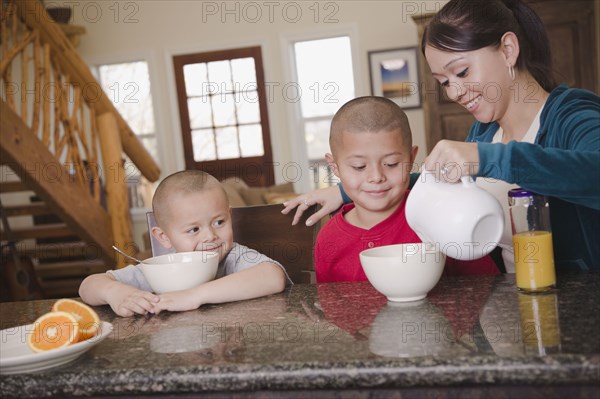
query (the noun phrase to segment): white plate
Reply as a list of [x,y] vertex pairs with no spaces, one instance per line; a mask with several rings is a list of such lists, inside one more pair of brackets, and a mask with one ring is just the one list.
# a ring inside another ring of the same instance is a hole
[[9,374],[25,373],[43,370],[65,364],[75,359],[105,339],[113,329],[112,323],[102,321],[99,332],[93,337],[87,340],[65,347],[42,352],[35,352],[30,349],[27,343],[27,336],[33,328],[33,324],[10,328],[1,330],[0,353],[0,374],[4,375]]

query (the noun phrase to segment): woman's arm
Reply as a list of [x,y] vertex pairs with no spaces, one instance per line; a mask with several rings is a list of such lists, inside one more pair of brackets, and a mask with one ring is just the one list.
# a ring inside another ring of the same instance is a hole
[[327,188],[314,190],[306,194],[303,194],[291,200],[284,202],[284,208],[281,213],[286,214],[295,208],[297,209],[292,222],[292,225],[296,225],[300,219],[303,212],[311,206],[315,204],[321,205],[321,208],[310,217],[306,222],[307,227],[313,225],[322,218],[340,208],[343,203],[342,195],[337,185]]
[[[284,202],[284,208],[281,213],[286,214],[295,208],[297,209],[291,225],[296,225],[300,219],[304,211],[314,204],[318,204],[322,207],[310,217],[306,222],[306,226],[311,226],[324,217],[340,208],[343,204],[353,202],[345,193],[341,184],[323,189],[318,189],[299,196],[291,200]],[[410,178],[409,189],[413,186],[420,176],[420,173],[411,173]]]
[[561,88],[553,91],[540,118],[541,125],[536,144],[520,143],[510,143],[500,148],[487,144],[479,144],[478,148],[481,161],[481,175],[493,177],[499,175],[501,179],[538,193],[563,199],[563,200],[595,209],[600,209],[600,96],[583,90]]
[[542,114],[540,131],[535,144],[513,141],[506,144],[490,142],[497,125],[485,125],[476,123],[472,128],[466,143],[443,140],[436,145],[425,161],[425,169],[439,171],[446,165],[449,169],[450,181],[456,181],[463,175],[469,174],[497,179],[518,185],[529,190],[595,209],[600,209],[600,98],[592,93],[570,89],[558,91],[548,101]]
[[[540,194],[560,198],[566,201],[596,209],[600,209],[600,151],[571,149],[545,148],[535,144],[512,142],[504,145],[479,143],[478,147],[481,161],[479,175],[503,180],[507,182],[516,184],[523,188]],[[510,158],[510,163],[506,162]]]

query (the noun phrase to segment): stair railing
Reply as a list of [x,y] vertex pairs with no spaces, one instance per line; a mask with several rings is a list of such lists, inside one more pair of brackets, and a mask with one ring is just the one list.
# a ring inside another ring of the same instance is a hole
[[[83,239],[98,247],[104,260],[115,260],[118,268],[126,262],[122,257],[115,257],[111,249],[112,243],[126,248],[133,240],[132,228],[123,158],[123,151],[150,182],[156,181],[160,175],[159,167],[103,91],[86,64],[57,24],[51,18],[38,0],[3,1],[2,7],[0,44],[2,57],[0,61],[1,109],[1,163],[10,166],[26,185],[33,190]],[[106,204],[101,203],[104,197],[102,192],[106,192]]]

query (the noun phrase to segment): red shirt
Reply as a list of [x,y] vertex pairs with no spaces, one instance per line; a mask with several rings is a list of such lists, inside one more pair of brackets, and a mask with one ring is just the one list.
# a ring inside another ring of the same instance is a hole
[[407,223],[405,215],[405,199],[395,212],[386,219],[368,230],[351,225],[344,219],[344,215],[355,207],[353,203],[344,205],[339,213],[333,216],[319,232],[315,244],[315,263],[316,279],[318,283],[348,281],[362,281],[367,279],[359,260],[359,253],[366,249],[387,245],[406,243],[420,243],[420,239]]
[[[352,281],[363,281],[367,279],[360,263],[359,253],[366,249],[387,245],[422,242],[406,221],[405,211],[406,195],[405,199],[394,213],[378,224],[367,230],[352,225],[344,219],[344,215],[355,207],[353,203],[344,205],[338,213],[331,218],[319,232],[316,240],[314,253],[316,278],[317,283]],[[444,275],[493,274],[500,274],[491,257],[487,256],[473,261],[459,261],[451,258],[447,258]]]

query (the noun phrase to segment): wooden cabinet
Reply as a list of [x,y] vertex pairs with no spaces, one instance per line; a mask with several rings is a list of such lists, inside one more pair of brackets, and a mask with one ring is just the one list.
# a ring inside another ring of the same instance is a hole
[[[597,59],[598,46],[596,34],[596,11],[594,1],[586,0],[526,0],[544,22],[551,45],[556,82],[566,83],[573,87],[583,88],[597,92],[599,83]],[[464,140],[468,134],[469,128],[475,120],[464,108],[448,99],[438,83],[432,76],[426,61],[419,50],[421,83],[427,148],[428,153],[440,139]],[[422,37],[423,31],[433,14],[412,17],[417,25],[419,38]]]

